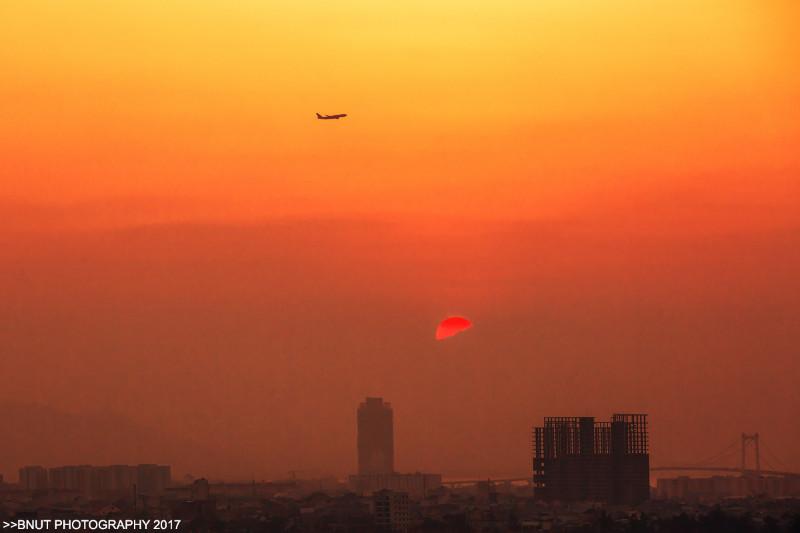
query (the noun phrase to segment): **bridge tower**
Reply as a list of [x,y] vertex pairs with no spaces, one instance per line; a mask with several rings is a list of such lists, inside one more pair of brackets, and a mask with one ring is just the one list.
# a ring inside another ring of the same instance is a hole
[[743,477],[747,472],[746,455],[747,448],[751,446],[754,450],[755,458],[755,472],[757,477],[760,477],[760,464],[759,441],[759,433],[750,434],[742,433],[741,438],[741,469]]

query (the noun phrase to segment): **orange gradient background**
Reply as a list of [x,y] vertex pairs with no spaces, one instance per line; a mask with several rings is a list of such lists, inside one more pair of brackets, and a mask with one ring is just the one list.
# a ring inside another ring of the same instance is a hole
[[[799,387],[800,273],[800,9],[796,1],[610,0],[339,2],[6,0],[0,6],[0,371],[6,378],[0,397],[19,433],[1,446],[6,476],[23,463],[166,461],[182,472],[242,478],[280,476],[285,466],[343,475],[354,470],[354,409],[365,395],[383,395],[396,407],[398,468],[464,475],[527,474],[530,426],[546,415],[608,415],[613,411],[648,411],[652,419],[653,464],[686,461],[714,454],[743,431],[758,431],[787,465],[800,470]],[[121,437],[112,441],[78,432],[56,450],[26,429],[35,418],[93,420]],[[431,332],[440,318],[457,312],[475,321],[470,334],[434,345]],[[317,121],[314,112],[349,114],[341,121]],[[145,442],[153,427],[164,432],[166,445]]]

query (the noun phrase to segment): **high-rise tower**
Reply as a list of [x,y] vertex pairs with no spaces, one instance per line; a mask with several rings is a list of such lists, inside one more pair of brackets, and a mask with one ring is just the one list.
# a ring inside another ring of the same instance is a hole
[[365,401],[360,404],[357,414],[358,432],[358,463],[360,475],[379,474],[388,474],[394,472],[393,419],[393,412],[390,404],[381,398],[367,397]]
[[593,417],[546,417],[543,426],[534,428],[534,441],[533,476],[535,496],[547,500],[573,501],[580,500],[606,501],[610,503],[635,505],[649,499],[649,463],[647,414],[614,414],[610,422],[596,422]]

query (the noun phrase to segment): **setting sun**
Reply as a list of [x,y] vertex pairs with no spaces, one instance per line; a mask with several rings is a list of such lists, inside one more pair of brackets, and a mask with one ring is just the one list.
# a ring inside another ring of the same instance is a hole
[[[381,424],[396,416],[397,463],[384,450],[361,459],[391,472],[432,472],[465,480],[532,479],[531,428],[550,415],[598,416],[598,435],[614,423],[648,424],[653,465],[685,465],[759,430],[792,472],[800,471],[800,369],[800,3],[796,0],[295,0],[0,0],[0,366],[1,474],[16,473],[21,466],[171,464],[177,478],[245,481],[313,477],[343,479],[356,471],[354,415],[363,398]],[[14,508],[27,513],[39,492]]]

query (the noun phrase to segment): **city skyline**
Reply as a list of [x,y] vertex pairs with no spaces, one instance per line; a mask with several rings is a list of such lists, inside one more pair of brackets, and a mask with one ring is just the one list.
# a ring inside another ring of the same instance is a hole
[[[670,466],[715,455],[744,434],[758,433],[787,471],[800,471],[800,365],[797,354],[800,343],[800,61],[800,4],[794,0],[676,0],[665,2],[554,0],[335,2],[76,0],[65,2],[0,1],[0,309],[0,421],[0,472],[11,480],[21,464],[170,464],[178,476],[189,473],[216,479],[277,479],[303,471],[345,476],[358,471],[352,410],[366,397],[390,398],[394,411],[394,471],[439,473],[446,477],[514,477],[530,472],[530,427],[546,417],[648,412],[652,464]],[[468,320],[470,328],[437,342],[437,326],[447,317]],[[341,120],[318,120],[314,113],[346,113]]]
[[[375,490],[379,487],[409,491],[423,495],[427,486],[441,486],[442,481],[453,486],[475,483],[477,479],[499,482],[527,481],[537,497],[544,500],[585,499],[585,491],[596,491],[591,499],[612,500],[616,497],[629,503],[642,501],[643,489],[656,479],[659,493],[666,494],[661,482],[676,482],[670,476],[677,472],[696,476],[714,472],[737,473],[745,482],[748,478],[785,479],[791,483],[800,476],[800,472],[791,472],[769,446],[761,443],[759,433],[741,433],[741,445],[737,448],[738,439],[711,457],[698,462],[693,460],[669,464],[652,464],[649,459],[650,439],[646,414],[613,414],[610,422],[596,422],[594,417],[545,417],[543,426],[534,426],[532,434],[533,470],[526,474],[487,475],[483,473],[445,478],[440,474],[426,474],[411,466],[411,473],[400,473],[394,467],[394,419],[392,406],[381,397],[368,397],[358,404],[356,420],[356,437],[354,442],[358,467],[348,476],[351,489],[360,492]],[[76,487],[80,478],[85,486],[107,483],[110,478],[129,479],[132,474],[121,474],[114,469],[167,468],[166,480],[171,478],[171,468],[148,463],[129,468],[119,461],[109,466],[93,466],[94,461],[86,461],[65,465],[44,461],[45,465],[29,463],[19,465],[17,484],[28,491],[43,487],[57,488],[60,482],[53,483],[54,475],[63,476],[60,471],[88,471],[92,474],[70,474]],[[270,481],[296,480],[298,474],[343,479],[340,473],[326,471],[288,470],[289,477],[279,475]],[[178,475],[185,479],[195,479],[194,475],[183,472]],[[569,483],[561,478],[565,472],[574,477]],[[11,479],[0,472],[0,484]],[[247,481],[220,478],[216,482]],[[741,464],[734,464],[729,460],[741,457]],[[619,482],[615,481],[618,471],[624,473]],[[97,481],[90,481],[96,473],[100,476]],[[612,496],[617,491],[627,496]],[[745,490],[740,487],[727,490],[740,491]],[[584,479],[576,486],[575,479]],[[608,478],[599,482],[597,476]]]
[[[358,403],[355,420],[358,471],[344,480],[329,476],[315,477],[293,470],[289,479],[226,481],[190,476],[176,479],[169,464],[21,466],[18,483],[8,483],[0,475],[0,517],[4,528],[49,529],[51,522],[58,528],[92,529],[147,528],[153,518],[161,529],[221,530],[252,531],[348,531],[408,533],[414,531],[565,531],[609,530],[611,524],[628,525],[638,530],[663,530],[675,522],[688,529],[689,515],[705,532],[730,531],[733,523],[738,531],[795,531],[800,523],[800,474],[761,469],[761,449],[767,450],[758,433],[741,435],[741,470],[710,467],[707,472],[729,471],[737,475],[660,477],[651,487],[649,422],[645,413],[614,413],[608,421],[598,421],[592,416],[550,416],[532,430],[531,473],[520,478],[502,479],[443,480],[441,475],[421,472],[401,473],[394,468],[394,413],[391,403],[373,395]],[[695,465],[653,468],[659,470],[692,472],[704,470]],[[747,462],[748,448],[754,452],[753,464]]]
[[[768,468],[762,468],[760,434],[741,433],[741,467],[720,466],[719,462],[731,451],[730,446],[712,458],[682,466],[652,465],[649,460],[650,439],[646,413],[613,414],[609,422],[596,421],[594,417],[545,417],[544,425],[532,427],[532,470],[531,474],[511,478],[443,479],[441,475],[420,472],[400,473],[394,469],[394,419],[391,404],[378,397],[367,397],[358,407],[356,416],[358,469],[346,481],[329,476],[297,478],[297,470],[288,471],[292,478],[258,481],[263,486],[304,483],[335,490],[346,488],[362,498],[382,494],[390,499],[397,493],[417,501],[439,493],[446,486],[453,490],[476,486],[479,493],[487,487],[523,482],[532,498],[544,503],[593,501],[613,505],[639,506],[652,498],[661,500],[735,498],[763,495],[790,497],[800,494],[800,472],[774,471],[769,461],[778,460],[767,446],[763,448],[772,459],[763,461]],[[67,494],[72,492],[96,500],[118,497],[160,498],[169,491],[191,485],[191,494],[199,490],[208,496],[209,482],[205,477],[183,476],[182,482],[173,477],[171,466],[151,464],[101,466],[82,464],[54,466],[28,465],[19,467],[17,484],[9,484],[0,474],[0,489],[32,494]],[[654,471],[685,474],[676,478],[662,475],[651,485]],[[687,477],[701,472],[716,474],[712,477]],[[217,486],[226,486],[233,481],[214,480]]]

